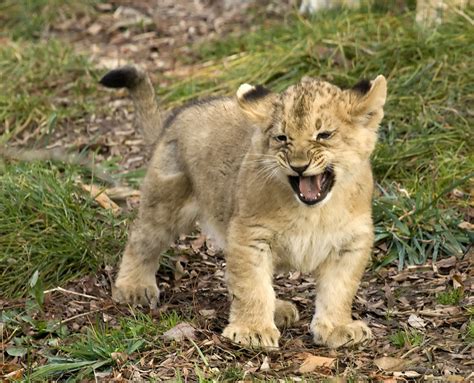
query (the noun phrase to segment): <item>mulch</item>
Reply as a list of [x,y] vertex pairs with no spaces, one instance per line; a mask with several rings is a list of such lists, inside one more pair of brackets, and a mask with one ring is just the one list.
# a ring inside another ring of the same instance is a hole
[[[231,381],[230,368],[237,367],[245,373],[243,380],[291,377],[295,380],[319,380],[337,375],[386,382],[431,379],[435,381],[465,381],[473,379],[474,341],[467,338],[467,327],[470,319],[466,307],[472,307],[473,267],[474,253],[472,249],[461,258],[451,257],[421,266],[408,267],[400,272],[395,265],[367,271],[354,303],[354,317],[368,322],[374,333],[374,339],[364,345],[338,350],[333,350],[313,345],[308,326],[315,308],[313,282],[309,276],[298,273],[279,275],[275,278],[277,295],[294,302],[300,311],[300,322],[283,331],[279,349],[275,351],[247,350],[231,343],[219,336],[226,323],[229,305],[224,279],[225,259],[209,242],[197,234],[190,237],[183,237],[173,246],[176,257],[170,260],[171,267],[162,269],[157,275],[162,294],[160,307],[153,311],[142,309],[157,321],[165,314],[174,311],[190,321],[195,331],[195,338],[161,342],[144,354],[127,356],[132,363],[121,363],[119,357],[112,371],[96,375],[97,379],[122,381],[156,379],[165,380],[174,378],[178,372],[184,381],[197,381],[198,367],[204,375],[226,374]],[[217,1],[162,0],[158,2],[117,0],[99,3],[96,15],[83,15],[73,20],[66,18],[52,28],[43,38],[54,36],[70,44],[78,51],[88,55],[101,67],[112,68],[132,60],[151,70],[160,85],[166,86],[165,75],[186,76],[199,59],[190,46],[206,39],[251,29],[256,18],[266,14],[268,21],[281,19],[292,2],[288,1],[277,7],[273,1],[257,6],[249,0],[242,3],[244,7],[255,7],[254,18],[246,16],[241,10]],[[99,148],[97,161],[120,157],[120,166],[124,171],[142,167],[147,161],[149,154],[139,132],[133,127],[133,113],[128,99],[104,93],[104,100],[113,108],[110,115],[89,116],[67,127],[60,127],[47,145],[76,151]],[[117,327],[121,317],[134,314],[131,308],[116,305],[110,298],[110,287],[116,269],[109,266],[99,273],[68,284],[65,291],[55,290],[45,295],[44,319],[62,320],[72,333],[79,333],[99,321]],[[440,293],[454,288],[463,289],[464,295],[458,305],[440,305],[435,297]],[[421,334],[421,341],[414,345],[407,342],[399,348],[389,339],[400,330]],[[305,376],[300,369],[310,355],[333,358],[333,362],[314,366]],[[7,373],[7,366],[20,366],[23,362],[17,357],[4,355],[2,370]],[[24,307],[24,300],[0,301],[0,310]],[[47,359],[40,351],[32,357],[40,364]],[[385,357],[394,358],[396,366],[387,366]],[[28,146],[30,142],[19,137],[19,146]],[[2,340],[8,340],[10,334],[2,334]],[[2,343],[5,350],[10,343]]]

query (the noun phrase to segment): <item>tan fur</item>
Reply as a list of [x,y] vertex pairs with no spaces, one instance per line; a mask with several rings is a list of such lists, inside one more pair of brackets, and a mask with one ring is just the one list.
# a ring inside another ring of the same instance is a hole
[[[162,128],[156,105],[149,106],[157,123],[153,126],[149,115],[145,117],[148,136],[158,137],[154,154],[144,181],[140,211],[122,261],[112,296],[120,302],[157,304],[159,294],[155,278],[160,255],[180,233],[189,230],[197,218],[210,229],[225,249],[227,282],[232,301],[228,324],[222,335],[245,345],[277,347],[280,333],[277,327],[287,326],[298,320],[298,312],[292,303],[277,300],[272,285],[272,277],[275,272],[294,269],[314,274],[316,281],[316,311],[311,326],[315,341],[333,347],[360,342],[370,337],[371,332],[363,322],[351,320],[351,304],[370,254],[374,236],[371,215],[371,202],[373,183],[369,158],[377,140],[377,128],[383,116],[383,107],[386,96],[386,80],[379,75],[370,85],[367,93],[341,89],[326,82],[306,78],[282,93],[255,94],[252,86],[241,86],[236,97],[217,99],[186,107],[169,117]],[[323,201],[313,206],[307,206],[298,200],[288,181],[288,176],[296,174],[290,167],[308,165],[304,175],[320,174],[329,164],[333,167],[336,179],[331,192]],[[144,80],[131,91],[136,103],[140,104],[140,93],[150,103],[151,84]],[[332,137],[321,142],[316,136],[323,131],[333,131]],[[280,135],[288,135],[288,144],[283,144],[274,138]],[[141,120],[146,110],[141,106]]]

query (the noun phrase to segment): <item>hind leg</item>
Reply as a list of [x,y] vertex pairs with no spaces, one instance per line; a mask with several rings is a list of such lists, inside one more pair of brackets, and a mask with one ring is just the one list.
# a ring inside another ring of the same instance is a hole
[[155,274],[159,267],[160,255],[180,233],[188,231],[191,227],[196,218],[197,210],[192,198],[191,185],[184,173],[166,174],[161,167],[151,165],[142,190],[142,197],[138,219],[132,229],[121,263],[118,275],[112,293],[114,300],[121,303],[135,304],[149,304],[152,308],[158,303],[159,295]]
[[275,325],[279,328],[285,328],[290,326],[299,320],[299,314],[297,309],[295,305],[288,301],[278,299],[276,300],[274,317]]

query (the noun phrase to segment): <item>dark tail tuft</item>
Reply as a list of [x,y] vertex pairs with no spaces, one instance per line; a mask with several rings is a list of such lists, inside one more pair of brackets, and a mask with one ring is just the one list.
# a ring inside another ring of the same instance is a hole
[[109,72],[99,81],[103,86],[111,88],[126,88],[131,89],[138,85],[142,79],[142,77],[136,68],[132,66],[127,66],[121,68],[115,69]]
[[251,102],[265,97],[271,93],[271,91],[263,86],[262,85],[258,85],[243,95],[243,98],[247,101]]

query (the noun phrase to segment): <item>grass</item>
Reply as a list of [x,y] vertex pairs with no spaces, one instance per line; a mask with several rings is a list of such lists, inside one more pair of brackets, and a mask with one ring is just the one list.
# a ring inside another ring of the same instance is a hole
[[70,167],[60,168],[54,164],[34,163],[6,163],[0,174],[0,233],[0,290],[3,296],[25,296],[27,281],[31,278],[35,271],[39,271],[39,277],[47,288],[98,270],[102,265],[114,263],[125,241],[125,217],[114,217],[110,211],[98,207],[93,199],[82,191],[75,181],[80,173],[78,169]]
[[393,334],[389,336],[389,340],[391,344],[398,348],[402,348],[406,346],[410,348],[420,346],[423,342],[425,338],[424,334],[417,330],[412,329],[410,330],[400,330]]
[[99,1],[93,0],[78,1],[58,0],[3,0],[0,6],[0,36],[9,36],[16,40],[19,39],[37,39],[47,33],[51,26],[69,18],[92,13],[94,4]]
[[[183,320],[175,311],[164,313],[158,321],[139,311],[134,311],[132,316],[123,317],[116,326],[110,326],[98,318],[96,322],[86,327],[84,332],[71,335],[65,326],[61,328],[56,327],[53,332],[54,324],[48,322],[48,326],[42,325],[43,321],[32,318],[32,311],[24,312],[11,311],[2,313],[2,321],[7,332],[16,331],[19,335],[14,338],[17,347],[9,347],[6,351],[11,356],[24,356],[40,349],[47,343],[49,353],[45,355],[46,361],[40,365],[30,365],[27,377],[34,381],[44,381],[52,378],[59,379],[66,379],[72,376],[77,380],[89,376],[97,371],[106,371],[115,366],[136,363],[144,352],[154,352],[159,354],[159,348],[163,346],[159,335],[170,329]],[[26,324],[30,325],[29,336],[22,336],[20,328]],[[45,332],[44,327],[51,330]]]
[[[401,15],[372,12],[322,12],[310,20],[294,17],[286,22],[237,37],[204,45],[198,51],[207,63],[193,77],[174,82],[169,88],[159,90],[164,101],[171,105],[180,104],[192,98],[212,94],[233,94],[242,82],[263,83],[275,90],[282,90],[305,75],[322,77],[342,86],[354,84],[360,78],[373,78],[381,72],[388,78],[389,94],[385,117],[380,130],[380,141],[373,159],[379,194],[374,203],[377,243],[387,245],[386,257],[378,260],[378,266],[397,261],[400,268],[407,264],[420,264],[443,255],[461,256],[474,238],[472,234],[457,227],[468,205],[468,198],[455,198],[449,193],[455,188],[467,191],[472,185],[474,154],[468,143],[474,141],[472,114],[466,106],[472,104],[474,91],[473,56],[469,53],[474,46],[472,26],[465,17],[456,17],[432,31],[423,31],[415,25],[412,11]],[[473,13],[471,8],[467,13],[472,19]]]
[[457,288],[458,289],[449,289],[449,290],[438,293],[436,297],[436,301],[440,304],[445,305],[458,305],[461,300],[463,297],[463,293],[461,289]]
[[[208,63],[192,77],[181,80],[172,79],[172,85],[159,91],[166,106],[179,105],[192,98],[213,94],[233,93],[243,81],[263,83],[276,90],[281,90],[304,75],[320,76],[343,86],[352,84],[362,77],[372,78],[383,72],[389,80],[389,98],[380,134],[380,142],[374,156],[374,168],[378,182],[378,195],[374,202],[377,244],[384,244],[387,249],[383,258],[377,260],[377,266],[396,261],[401,269],[405,264],[420,264],[443,255],[462,255],[473,237],[457,227],[468,205],[468,199],[453,197],[449,192],[455,188],[468,190],[472,177],[473,152],[467,143],[473,141],[472,118],[468,107],[474,93],[472,66],[473,62],[469,47],[474,47],[474,35],[466,18],[456,17],[432,32],[421,31],[413,24],[413,13],[398,15],[367,11],[363,12],[325,12],[310,20],[292,16],[287,22],[199,47],[200,58]],[[0,47],[0,76],[9,80],[3,82],[0,94],[0,143],[7,143],[26,129],[35,131],[36,138],[49,136],[59,126],[65,126],[93,113],[100,107],[95,99],[97,71],[84,57],[76,55],[70,48],[56,41],[30,41],[36,37],[21,29],[23,17],[35,9],[44,22],[43,29],[68,12],[81,12],[71,8],[61,0],[37,0],[28,2],[6,2],[1,11],[10,20],[3,28],[12,36],[17,32],[22,38]],[[24,243],[35,243],[35,237],[28,239],[25,232]],[[138,171],[128,177],[134,180],[144,172]],[[28,257],[29,250],[25,248],[22,257]]]
[[96,80],[94,68],[85,57],[75,54],[71,48],[56,40],[50,40],[45,42],[11,41],[0,46],[0,77],[7,80],[1,82],[0,101],[0,145],[4,144],[27,129],[32,132],[37,140],[53,133],[57,126],[66,126],[79,119],[91,115],[97,109],[98,105],[96,98]]
[[[413,12],[401,14],[381,12],[367,10],[324,12],[309,20],[292,15],[279,24],[267,23],[252,32],[196,47],[204,66],[185,79],[168,78],[171,86],[157,90],[166,107],[178,106],[194,98],[220,94],[233,94],[242,82],[262,83],[279,92],[305,75],[322,77],[342,86],[352,85],[362,77],[373,78],[381,72],[389,79],[389,98],[373,163],[378,184],[374,207],[377,245],[385,246],[384,256],[375,263],[379,266],[394,262],[401,268],[408,264],[419,264],[447,255],[462,255],[474,237],[456,226],[464,219],[469,205],[468,192],[472,186],[474,156],[469,144],[474,139],[471,108],[474,91],[473,57],[474,36],[472,25],[460,15],[429,33],[416,28]],[[66,327],[42,317],[41,308],[44,302],[44,290],[89,273],[94,273],[106,264],[115,264],[126,239],[125,217],[116,217],[100,207],[76,185],[77,177],[89,179],[91,175],[78,167],[48,163],[0,163],[0,298],[27,297],[25,309],[1,311],[1,331],[12,337],[5,351],[9,357],[18,357],[28,368],[24,377],[33,381],[89,379],[97,371],[106,371],[121,365],[137,365],[144,354],[168,352],[158,335],[183,320],[176,312],[164,314],[157,320],[139,312],[120,319],[117,326],[106,325],[100,320],[87,326],[84,333],[71,335]],[[103,109],[98,101],[96,82],[101,71],[63,42],[50,38],[51,27],[64,20],[93,12],[97,1],[71,2],[64,0],[5,0],[0,5],[0,148],[27,132],[32,134],[42,146],[58,128],[68,128]],[[200,370],[212,360],[193,342],[193,347],[203,363],[194,369],[199,381],[230,381],[244,379],[244,369],[234,364],[213,377],[211,370]],[[406,329],[390,335],[390,343],[399,348],[421,346],[425,338],[422,332]],[[439,304],[458,305],[462,296],[459,290],[449,290],[436,296]],[[120,176],[129,183],[138,184],[144,173],[143,168]],[[470,343],[474,338],[474,322],[471,315],[463,335]],[[466,197],[455,196],[451,191],[455,188],[465,192]],[[466,10],[467,17],[474,18],[472,10]],[[174,352],[180,353],[179,345],[172,345]]]

